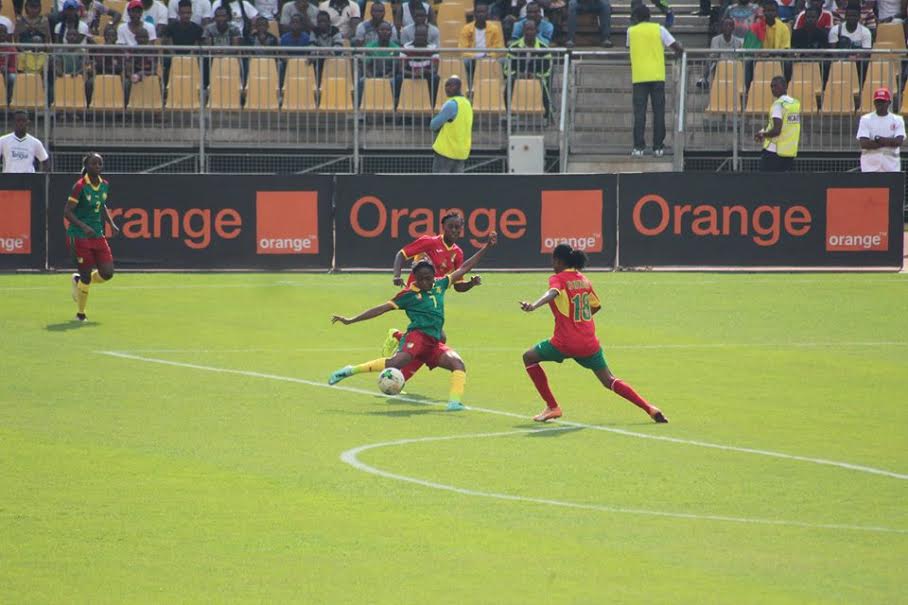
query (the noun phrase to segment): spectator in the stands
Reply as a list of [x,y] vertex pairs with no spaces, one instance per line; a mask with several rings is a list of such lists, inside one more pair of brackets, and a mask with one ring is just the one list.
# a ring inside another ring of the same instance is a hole
[[142,19],[146,22],[154,26],[158,37],[161,35],[168,22],[168,9],[166,5],[158,0],[142,0],[143,14]]
[[593,13],[598,15],[600,31],[600,45],[606,48],[611,48],[613,45],[610,38],[611,34],[611,19],[612,9],[610,0],[568,0],[567,11],[567,36],[566,45],[573,48],[577,25],[577,17],[578,13]]
[[761,14],[761,8],[749,0],[738,0],[738,2],[727,7],[724,12],[723,18],[729,18],[733,20],[735,24],[734,36],[744,39],[757,19]]
[[17,72],[17,50],[5,25],[0,25],[0,73],[5,80],[6,86],[7,96],[6,103],[11,99]]
[[149,35],[149,41],[154,41],[157,37],[155,27],[142,20],[143,8],[141,0],[131,0],[127,5],[127,22],[120,24],[117,30],[117,44],[128,46],[137,46],[136,33],[144,29]]
[[[878,21],[876,12],[877,4],[874,0],[867,0],[863,2],[859,0],[832,0],[826,5],[828,9],[832,9],[833,21],[833,27],[844,22],[847,9],[850,4],[855,3],[860,6],[860,16],[859,23],[868,28],[872,34],[876,31]],[[888,18],[884,21],[881,17],[880,22],[890,22],[894,18]],[[884,6],[881,4],[879,8],[882,14],[884,14]],[[895,0],[898,2],[903,2],[903,0]],[[895,22],[899,21],[896,17]]]
[[[552,66],[552,57],[551,53],[529,52],[525,49],[548,49],[548,44],[537,35],[537,24],[535,20],[529,19],[524,24],[521,38],[510,43],[508,57],[505,67],[505,75],[510,76],[512,89],[518,79],[535,79],[539,81],[543,91],[543,103],[546,117],[550,117],[551,105],[549,94],[549,82]],[[505,93],[505,101],[509,97]]]
[[849,4],[845,12],[845,21],[833,27],[829,32],[829,43],[831,47],[842,49],[868,49],[872,47],[872,35],[870,29],[859,23],[861,13],[859,5],[856,2]]
[[133,49],[128,52],[132,55],[127,58],[125,71],[124,88],[125,96],[128,102],[129,96],[131,92],[132,85],[141,82],[146,78],[157,75],[157,58],[153,51],[149,47],[151,42],[147,30],[137,30],[135,36],[137,44]]
[[66,32],[69,30],[75,30],[85,36],[90,36],[90,31],[87,25],[80,20],[81,3],[77,0],[65,0],[60,22],[58,22],[54,29],[54,38],[56,42],[63,43],[66,39]]
[[821,16],[820,10],[816,5],[808,7],[802,14],[804,19],[799,18],[802,22],[802,26],[794,30],[792,34],[792,48],[813,50],[826,49],[829,47],[829,28],[820,28],[819,24]]
[[[908,4],[903,0],[877,0],[876,3],[879,23],[904,23],[908,18]],[[865,23],[864,24],[870,29],[874,29]]]
[[319,4],[319,9],[328,13],[330,17],[332,25],[338,29],[344,39],[350,39],[361,16],[359,5],[355,2],[351,0],[329,0]]
[[[93,58],[93,72],[98,75],[120,75],[124,72],[125,62],[125,57],[121,48],[106,48],[101,51],[96,52]],[[117,45],[117,33],[116,28],[112,25],[108,25],[103,32],[105,46]]]
[[508,44],[512,40],[514,27],[516,22],[516,18],[512,15],[507,15],[501,19],[502,34],[506,44]]
[[[378,29],[384,21],[386,9],[382,2],[373,2],[370,7],[370,19],[362,22],[357,25],[354,36],[351,42],[353,46],[365,46],[372,42],[379,41],[379,34]],[[391,28],[392,32],[390,36],[397,41],[398,35],[396,28],[392,25]]]
[[304,19],[303,15],[298,13],[291,17],[289,30],[281,36],[280,42],[280,46],[287,47],[302,47],[309,46],[312,42],[309,34],[304,29]]
[[[211,4],[209,0],[191,0],[191,21],[203,28],[211,21],[212,17]],[[179,20],[179,8],[182,0],[170,0],[168,4],[168,19],[169,23],[174,23]]]
[[269,21],[264,15],[260,14],[255,20],[253,29],[252,46],[260,48],[275,47],[279,46],[279,39],[269,31]]
[[797,13],[798,0],[773,0],[777,6],[777,18],[781,21],[787,23],[793,20]]
[[228,10],[228,19],[241,33],[241,37],[252,36],[252,24],[259,13],[255,6],[246,0],[215,0],[212,4],[212,16],[217,8],[222,6]]
[[391,80],[393,99],[396,106],[403,76],[399,58],[400,46],[393,38],[393,26],[387,22],[383,22],[377,26],[377,38],[364,44],[367,51],[363,56],[364,75],[359,80],[359,99],[362,100],[365,78],[375,78]]
[[75,49],[64,47],[54,55],[54,73],[58,76],[67,75],[71,76],[82,75],[89,60],[87,50],[84,46],[86,37],[73,28],[66,31],[65,45],[80,45],[83,48]]
[[413,9],[412,16],[415,23],[403,27],[400,32],[400,43],[403,48],[415,40],[415,28],[422,25],[426,25],[428,34],[428,44],[438,47],[440,44],[440,34],[438,28],[428,22],[427,14],[422,6],[418,6]]
[[[472,22],[464,25],[459,36],[458,47],[463,48],[491,49],[504,48],[504,38],[500,22],[488,20],[488,6],[483,3],[476,3],[474,11],[474,18]],[[475,60],[490,56],[486,52],[478,51],[471,53],[465,53],[464,65],[471,82]]]
[[271,21],[279,18],[280,10],[280,5],[279,0],[254,0],[254,5],[260,16],[266,17],[266,20]]
[[290,21],[293,15],[300,14],[303,18],[303,28],[307,33],[312,32],[315,28],[319,11],[318,6],[309,0],[292,0],[285,3],[282,9],[279,23],[280,33],[283,34],[290,30]]
[[[15,37],[17,42],[24,43],[42,43],[50,40],[50,28],[48,16],[42,14],[42,9],[41,0],[26,0],[24,10],[24,14],[18,18],[15,28]],[[35,36],[41,37],[37,40],[34,40]]]
[[818,13],[818,17],[816,25],[817,29],[824,29],[828,31],[833,25],[833,12],[823,9],[823,0],[807,0],[806,6],[804,10],[800,12],[794,22],[793,30],[796,31],[804,27],[807,15],[807,10],[813,7],[817,8]]
[[529,2],[526,6],[526,17],[519,20],[515,23],[511,36],[514,41],[524,38],[523,30],[527,21],[534,21],[536,24],[536,37],[548,47],[551,43],[552,38],[554,31],[554,27],[550,21],[542,16],[542,11],[540,5],[536,2]]
[[[735,22],[730,18],[724,18],[721,23],[721,33],[713,37],[710,44],[710,50],[715,51],[725,51],[743,48],[743,40],[734,35],[735,29]],[[717,61],[711,60],[706,66],[703,76],[696,84],[698,88],[708,88],[715,72]],[[728,59],[729,57],[720,53],[714,56],[719,60]],[[738,77],[744,78],[743,71]]]
[[426,15],[428,23],[436,23],[436,17],[430,3],[419,0],[410,0],[401,4],[401,24],[402,28],[416,24],[415,12],[418,8],[422,8]]
[[439,58],[437,51],[437,45],[429,42],[429,24],[415,24],[413,40],[403,45],[402,55],[405,59],[404,68],[404,76],[411,79],[423,79],[427,81],[431,104],[434,106],[438,82],[438,73],[437,69]]
[[176,46],[195,46],[202,43],[204,36],[204,30],[197,22],[193,21],[193,4],[192,0],[179,0],[178,17],[178,21],[170,22],[163,32],[163,39],[165,44]]
[[93,35],[99,33],[100,19],[101,15],[107,15],[110,19],[110,23],[116,26],[121,22],[122,16],[119,12],[97,0],[82,0],[82,7],[80,20],[86,24]]
[[205,39],[207,44],[211,46],[240,46],[243,32],[234,24],[230,20],[227,7],[219,6],[214,12],[214,21],[205,27]]
[[343,40],[341,32],[336,26],[332,25],[329,13],[325,11],[320,11],[316,20],[316,27],[311,37],[313,46],[321,48],[334,48],[343,46]]
[[745,48],[780,49],[787,49],[791,47],[791,33],[787,25],[778,18],[776,0],[763,0],[763,16],[755,21],[745,39]]

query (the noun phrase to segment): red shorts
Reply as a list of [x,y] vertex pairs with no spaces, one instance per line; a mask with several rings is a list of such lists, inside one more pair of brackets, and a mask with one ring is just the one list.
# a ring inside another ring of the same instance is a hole
[[102,263],[113,263],[112,253],[105,237],[91,238],[78,238],[70,236],[67,240],[76,262],[80,270],[87,269],[94,267]]
[[445,343],[426,334],[417,330],[413,330],[406,333],[402,340],[400,350],[409,354],[413,357],[414,362],[419,362],[426,365],[430,369],[437,367],[440,357],[450,349]]

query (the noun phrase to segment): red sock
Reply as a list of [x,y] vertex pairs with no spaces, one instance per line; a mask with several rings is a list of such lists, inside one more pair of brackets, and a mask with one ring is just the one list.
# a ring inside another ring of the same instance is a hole
[[654,408],[644,399],[637,394],[631,386],[616,378],[611,385],[611,390],[620,396],[631,402],[645,411],[649,414],[652,415]]
[[398,330],[393,333],[393,337],[397,340],[400,341],[403,337],[404,334],[400,331]]
[[559,407],[549,387],[546,375],[542,367],[538,363],[525,367],[526,371],[533,382],[537,390],[546,403],[549,409]]

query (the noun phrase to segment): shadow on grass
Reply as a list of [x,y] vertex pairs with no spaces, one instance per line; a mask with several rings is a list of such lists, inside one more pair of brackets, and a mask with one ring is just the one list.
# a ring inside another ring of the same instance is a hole
[[72,330],[83,329],[92,327],[96,327],[100,325],[98,322],[80,322],[74,319],[70,321],[46,325],[44,330],[52,332],[64,332]]
[[366,415],[381,416],[394,418],[397,417],[406,417],[419,416],[431,414],[443,413],[443,410],[431,408],[422,408],[420,409],[392,410],[378,411],[373,411],[365,412]]
[[[537,429],[526,433],[526,437],[533,438],[548,438],[559,437],[565,434],[572,433],[579,431],[584,430],[584,427],[560,427],[557,425],[545,425],[545,429],[537,423],[535,425]],[[526,425],[514,427],[517,428],[526,428]]]

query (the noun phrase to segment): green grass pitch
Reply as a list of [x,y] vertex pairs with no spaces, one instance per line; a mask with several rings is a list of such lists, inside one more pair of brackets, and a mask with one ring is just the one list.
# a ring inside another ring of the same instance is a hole
[[447,334],[467,364],[466,412],[444,412],[449,373],[422,371],[407,384],[405,400],[380,397],[373,375],[351,377],[335,388],[325,386],[330,370],[376,357],[387,328],[406,326],[402,312],[352,326],[330,325],[331,313],[354,314],[393,295],[390,275],[222,274],[123,274],[91,291],[87,325],[76,326],[67,275],[0,275],[0,603],[130,602],[473,603],[904,603],[908,537],[908,277],[894,274],[837,275],[590,274],[606,308],[595,318],[611,369],[666,412],[672,423],[656,426],[644,413],[600,386],[589,372],[572,363],[545,366],[565,414],[563,424],[536,425],[529,419],[543,407],[520,362],[523,350],[551,334],[552,318],[547,309],[524,315],[516,303],[545,291],[546,274],[486,274],[480,289],[448,296]]

